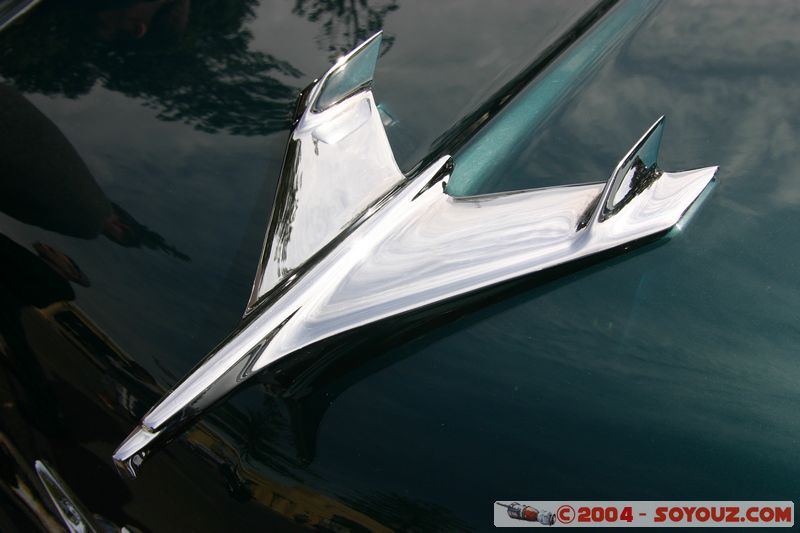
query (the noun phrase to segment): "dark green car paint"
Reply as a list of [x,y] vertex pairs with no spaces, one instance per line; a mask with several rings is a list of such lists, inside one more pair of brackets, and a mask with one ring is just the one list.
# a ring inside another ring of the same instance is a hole
[[[317,364],[296,364],[242,389],[206,416],[196,429],[155,455],[135,482],[117,477],[109,456],[144,412],[236,325],[244,308],[260,250],[296,93],[341,53],[383,26],[389,41],[376,73],[376,97],[397,121],[388,132],[403,168],[411,168],[506,83],[511,81],[596,6],[592,4],[447,2],[430,5],[388,1],[359,4],[298,2],[193,2],[188,11],[161,12],[139,42],[103,6],[45,2],[17,25],[0,33],[0,102],[2,263],[0,460],[4,485],[0,519],[3,531],[26,528],[53,512],[31,472],[37,458],[51,465],[91,513],[145,530],[295,529],[436,531],[489,530],[494,500],[796,499],[798,493],[800,338],[800,255],[795,236],[800,206],[798,59],[800,11],[794,2],[664,2],[539,126],[518,158],[498,169],[481,192],[605,179],[632,141],[659,115],[668,115],[660,162],[666,170],[721,164],[717,186],[688,226],[667,240],[557,279],[524,281],[462,305],[363,330],[332,344]],[[7,147],[24,135],[35,140],[23,157]],[[25,503],[25,490],[39,494],[45,512]],[[31,201],[25,213],[13,212],[12,194]],[[12,105],[22,126],[9,130]]]

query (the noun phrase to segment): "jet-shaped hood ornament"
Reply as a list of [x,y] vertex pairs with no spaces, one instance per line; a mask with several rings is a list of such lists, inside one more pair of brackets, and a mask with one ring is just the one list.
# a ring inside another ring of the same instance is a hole
[[279,360],[324,339],[370,323],[447,300],[513,278],[537,272],[665,233],[674,226],[715,176],[716,167],[675,173],[663,172],[656,164],[664,118],[657,120],[616,166],[608,182],[555,187],[458,198],[447,194],[447,182],[453,170],[453,158],[443,156],[414,178],[406,178],[397,166],[370,87],[381,41],[380,32],[344,57],[300,96],[257,277],[242,325],[151,410],[113,455],[118,466],[132,476],[152,450],[190,425],[198,415],[252,375]]

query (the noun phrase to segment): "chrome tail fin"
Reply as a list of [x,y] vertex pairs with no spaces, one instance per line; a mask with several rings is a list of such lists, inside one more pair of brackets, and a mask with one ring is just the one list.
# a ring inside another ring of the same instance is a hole
[[605,239],[629,239],[666,230],[673,226],[692,205],[713,178],[718,166],[674,173],[666,172],[659,167],[658,158],[665,122],[663,115],[653,124],[618,163],[599,196],[579,221],[578,229],[588,228],[589,232],[601,233]]

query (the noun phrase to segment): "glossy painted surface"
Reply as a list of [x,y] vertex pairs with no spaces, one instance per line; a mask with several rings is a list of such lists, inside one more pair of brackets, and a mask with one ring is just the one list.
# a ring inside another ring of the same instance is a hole
[[[614,164],[643,126],[661,113],[670,117],[660,161],[666,169],[721,163],[720,182],[686,230],[669,242],[555,281],[524,284],[459,314],[373,328],[351,338],[349,348],[327,353],[327,365],[295,370],[295,386],[258,382],[230,398],[131,484],[116,477],[108,457],[138,416],[238,322],[257,260],[277,171],[280,165],[293,92],[325,68],[328,47],[350,49],[345,18],[314,4],[261,4],[250,19],[235,7],[193,5],[188,47],[132,49],[99,41],[91,14],[57,12],[54,38],[46,38],[44,21],[27,20],[32,36],[11,60],[8,35],[0,35],[0,72],[55,126],[79,155],[105,196],[151,230],[138,248],[58,232],[51,219],[2,217],[4,257],[16,258],[3,264],[2,397],[3,523],[21,523],[37,514],[26,495],[40,492],[33,461],[46,460],[92,513],[146,530],[222,530],[233,527],[285,527],[332,520],[369,529],[488,530],[493,502],[505,498],[746,498],[785,499],[797,494],[799,424],[796,420],[800,303],[794,230],[800,211],[797,97],[798,15],[795,3],[672,2],[659,7],[534,134],[529,150],[495,176],[482,193],[596,179]],[[395,43],[379,62],[376,88],[398,125],[390,135],[406,169],[424,155],[402,148],[405,131],[438,137],[431,125],[457,121],[521,69],[577,16],[570,7],[510,2],[486,11],[459,2],[420,17],[420,6],[401,3],[383,13],[383,26]],[[37,241],[70,256],[91,284],[66,283],[39,259],[58,256]],[[243,69],[236,78],[210,75],[277,58],[270,82]],[[55,133],[41,153],[62,153],[60,168],[73,158]],[[62,196],[32,211],[75,215]],[[81,197],[101,215],[111,208],[88,191]],[[100,234],[101,223],[80,216],[82,234]],[[426,89],[412,85],[426,72],[435,77]],[[288,44],[302,30],[310,39],[294,47]],[[45,523],[57,515],[53,508],[40,511]],[[264,56],[241,55],[242,46]]]

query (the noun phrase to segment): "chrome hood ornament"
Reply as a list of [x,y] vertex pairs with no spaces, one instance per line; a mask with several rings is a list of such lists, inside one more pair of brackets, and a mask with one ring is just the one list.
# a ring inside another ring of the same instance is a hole
[[346,56],[301,95],[259,269],[242,325],[148,413],[113,455],[118,466],[132,476],[154,448],[187,427],[196,417],[246,379],[280,359],[331,336],[502,282],[662,234],[674,226],[714,177],[717,167],[674,173],[663,172],[656,163],[664,119],[658,119],[617,165],[607,182],[538,189],[468,197],[448,196],[446,183],[453,170],[453,158],[443,156],[414,178],[406,178],[397,166],[370,88],[381,39],[380,32]]

